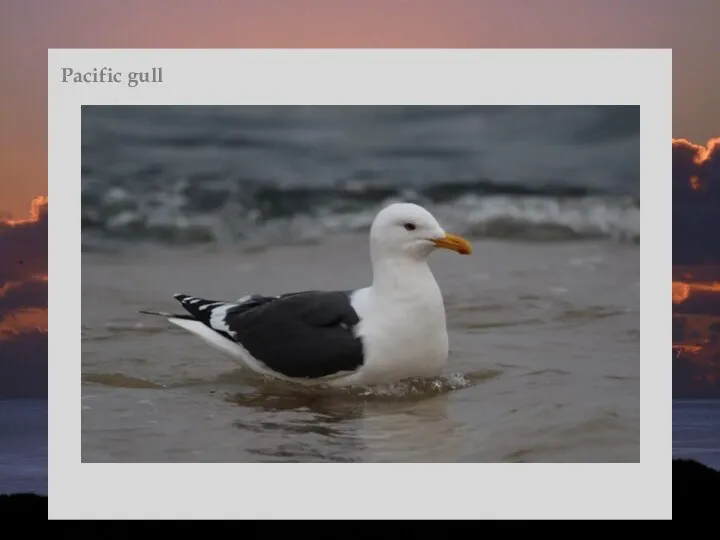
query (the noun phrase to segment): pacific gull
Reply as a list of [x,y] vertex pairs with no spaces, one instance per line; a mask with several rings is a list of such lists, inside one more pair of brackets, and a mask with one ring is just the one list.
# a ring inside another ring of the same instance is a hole
[[264,375],[308,385],[344,386],[385,384],[404,379],[438,376],[447,362],[449,346],[443,297],[428,264],[429,255],[438,248],[448,249],[464,255],[472,254],[472,246],[462,237],[447,233],[430,212],[413,203],[396,203],[383,208],[376,216],[370,228],[371,285],[353,290],[312,290],[285,293],[276,296],[250,294],[235,301],[219,301],[183,294],[173,295],[188,314],[141,311],[146,314],[163,316],[227,354],[243,367]]

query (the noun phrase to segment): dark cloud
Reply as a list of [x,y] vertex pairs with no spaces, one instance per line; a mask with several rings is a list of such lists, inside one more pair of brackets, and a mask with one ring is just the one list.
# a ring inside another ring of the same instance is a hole
[[0,322],[10,313],[18,310],[43,308],[47,307],[48,285],[47,281],[40,279],[31,279],[33,280],[12,283],[0,290]]
[[697,292],[693,291],[683,303],[673,305],[673,313],[680,314],[717,315],[720,315],[720,293],[702,292]]
[[[29,220],[12,220],[6,217],[0,219],[0,316],[0,322],[15,312],[27,309],[42,309],[47,307],[48,282],[40,276],[47,276],[48,200],[42,196],[32,202]],[[33,328],[16,331],[0,331],[0,399],[47,397],[47,332]]]
[[685,317],[677,316],[673,316],[672,321],[672,341],[675,343],[683,343],[686,339],[687,320]]
[[672,144],[673,239],[673,264],[708,264],[720,262],[720,184],[720,137],[708,142],[707,146],[699,146],[683,139],[673,139]]
[[33,276],[47,274],[48,203],[46,198],[38,198],[32,202],[30,219],[13,221],[5,219],[0,221],[0,253],[2,257],[0,261],[0,289],[10,282],[23,281]]
[[16,333],[0,332],[0,399],[29,398],[42,398],[47,397],[48,391],[48,346],[47,333],[35,330]]
[[672,396],[677,399],[690,398],[706,399],[711,398],[720,398],[720,385],[715,384],[715,378],[720,372],[720,354],[716,354],[710,358],[708,364],[700,364],[687,359],[680,353],[673,351],[672,381]]

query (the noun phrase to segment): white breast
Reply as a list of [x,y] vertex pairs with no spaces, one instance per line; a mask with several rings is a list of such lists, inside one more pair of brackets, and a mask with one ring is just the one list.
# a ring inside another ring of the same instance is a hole
[[361,372],[361,383],[373,384],[390,379],[396,380],[414,377],[432,377],[438,375],[446,363],[448,355],[448,340],[444,307],[440,291],[433,282],[434,287],[429,287],[420,294],[410,295],[401,293],[380,295],[368,288],[357,291],[352,299],[353,305],[362,319],[357,332],[364,342],[366,357],[365,365]]

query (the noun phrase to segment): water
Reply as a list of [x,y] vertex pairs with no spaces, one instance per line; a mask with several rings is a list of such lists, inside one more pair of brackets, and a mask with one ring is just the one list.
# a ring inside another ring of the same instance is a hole
[[673,400],[673,459],[692,459],[714,468],[720,470],[720,400]]
[[423,203],[456,230],[486,237],[536,239],[612,238],[639,241],[639,109],[635,107],[452,107],[427,109],[411,107],[197,107],[92,107],[84,109],[82,124],[82,222],[85,247],[102,249],[110,239],[195,243],[219,242],[231,246],[239,239],[251,245],[316,240],[328,233],[364,231],[381,205],[398,198]]
[[0,400],[0,493],[20,493],[27,492],[47,494],[48,470],[47,400],[18,400]]
[[[82,460],[162,462],[175,461],[455,461],[634,462],[639,461],[639,120],[637,109],[596,107],[420,108],[103,108],[83,108]],[[436,380],[408,381],[383,388],[328,392],[302,391],[246,377],[228,359],[162,319],[137,315],[139,309],[176,310],[173,292],[232,299],[254,292],[273,293],[312,288],[354,288],[370,282],[366,230],[377,209],[397,198],[419,202],[432,210],[449,230],[470,236],[476,250],[472,258],[437,252],[430,262],[445,298],[452,355],[447,372]]]

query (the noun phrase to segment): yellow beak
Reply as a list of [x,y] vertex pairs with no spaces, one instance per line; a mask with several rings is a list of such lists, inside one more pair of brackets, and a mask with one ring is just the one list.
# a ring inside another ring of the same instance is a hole
[[467,240],[459,236],[447,233],[444,237],[437,239],[432,239],[432,241],[437,247],[452,250],[464,255],[470,255],[472,252],[472,246]]

